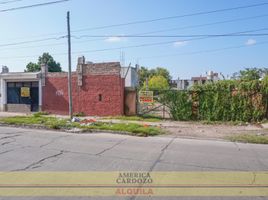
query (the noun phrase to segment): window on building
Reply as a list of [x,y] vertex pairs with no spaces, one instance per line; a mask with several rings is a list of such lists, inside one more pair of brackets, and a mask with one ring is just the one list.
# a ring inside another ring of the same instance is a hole
[[[38,81],[33,81],[35,82],[7,82],[7,103],[10,104],[29,104],[37,105],[38,107],[39,99],[39,90],[38,85],[39,85]],[[20,89],[24,87],[29,88],[30,97],[22,96],[22,89]]]
[[8,88],[15,87],[15,83],[11,82],[8,82],[7,85]]
[[99,94],[99,100],[101,103],[102,99],[102,94]]
[[24,82],[23,85],[23,87],[31,87],[31,82]]
[[31,85],[31,87],[39,87],[39,82],[32,82]]
[[16,88],[20,88],[23,87],[23,83],[19,82],[16,82],[15,85]]

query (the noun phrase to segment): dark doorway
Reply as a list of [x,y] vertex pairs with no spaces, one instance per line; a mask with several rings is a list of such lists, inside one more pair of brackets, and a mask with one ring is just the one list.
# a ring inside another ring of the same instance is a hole
[[[7,85],[7,104],[23,104],[30,105],[31,107],[31,111],[33,112],[37,112],[39,109],[39,86],[38,82],[8,82]],[[21,88],[29,88],[29,92],[30,92],[29,96],[25,97],[22,94]]]
[[37,87],[33,87],[30,89],[31,97],[31,110],[32,112],[36,112],[39,111],[39,88]]

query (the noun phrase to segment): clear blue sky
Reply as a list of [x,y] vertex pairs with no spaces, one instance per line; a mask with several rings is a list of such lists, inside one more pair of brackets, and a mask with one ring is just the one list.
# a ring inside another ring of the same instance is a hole
[[[71,26],[72,31],[83,29],[142,20],[146,20],[170,16],[188,14],[203,11],[207,11],[266,2],[265,0],[145,0],[70,0],[69,2],[55,5],[0,13],[0,61],[0,65],[7,65],[11,71],[23,71],[28,61],[36,62],[39,55],[48,51],[62,66],[67,71],[67,39],[45,41],[36,43],[22,44],[15,46],[1,46],[10,43],[35,40],[66,35],[66,11],[71,11]],[[88,61],[100,62],[105,61],[120,61],[120,51],[124,51],[126,64],[139,62],[141,66],[152,68],[160,66],[168,69],[174,77],[188,78],[201,75],[210,70],[221,72],[226,75],[230,74],[246,67],[268,67],[267,61],[267,48],[268,44],[262,43],[268,41],[268,36],[255,37],[247,36],[248,37],[212,38],[185,42],[183,38],[103,38],[99,39],[93,38],[72,39],[73,60],[72,65],[74,71],[76,67],[76,60],[79,55],[84,55]],[[73,36],[90,35],[127,35],[144,33],[154,31],[178,28],[177,30],[154,33],[155,35],[220,34],[268,28],[268,16],[221,24],[184,29],[179,28],[236,19],[246,18],[268,14],[268,5],[264,6],[205,15],[173,19],[148,23],[79,32],[73,32]],[[107,51],[80,53],[87,51],[162,42],[170,42],[165,45],[146,46],[139,48],[130,48]],[[45,2],[50,0],[24,0],[20,2],[0,5],[0,10],[19,6]],[[243,47],[219,51],[193,54],[195,52],[232,47],[233,46],[241,46]],[[253,33],[268,33],[268,29],[255,32]]]

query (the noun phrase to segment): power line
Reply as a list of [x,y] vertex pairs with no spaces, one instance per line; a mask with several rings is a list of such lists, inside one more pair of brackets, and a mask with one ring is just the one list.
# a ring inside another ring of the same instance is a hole
[[65,36],[61,36],[59,37],[55,37],[47,38],[36,40],[25,41],[13,43],[4,44],[0,44],[0,47],[13,46],[24,44],[34,43],[46,41],[53,40],[59,40],[67,37]]
[[[213,25],[227,23],[238,21],[246,20],[250,19],[254,19],[263,17],[267,17],[268,15],[264,14],[265,15],[260,15],[249,17],[243,18],[239,18],[231,20],[220,21],[211,23],[195,25],[191,26],[180,27],[176,28],[168,29],[164,29],[156,31],[147,32],[132,34],[135,35],[143,35],[155,33],[164,32],[174,30],[181,30],[185,29],[194,28],[200,27]],[[41,47],[52,46],[65,45],[65,43],[55,43],[53,44],[41,45],[35,46],[17,47],[14,49],[25,49],[30,48]],[[80,43],[98,41],[103,41],[103,39],[92,39],[94,40],[90,40],[76,41],[72,43]],[[1,50],[11,50],[15,48],[10,48],[8,49],[0,49]],[[52,34],[45,34],[48,35],[56,35],[56,33]],[[23,44],[26,42],[22,42]],[[42,36],[44,36],[43,34]]]
[[[48,47],[55,46],[59,46],[68,45],[65,42],[63,43],[54,43],[42,45],[26,46],[20,47],[10,48],[0,49],[0,51],[10,50],[25,49],[40,47]],[[88,42],[99,41],[103,41],[103,39],[92,39],[90,40],[77,41],[71,43],[73,44],[84,43]]]
[[4,1],[0,2],[0,5],[5,4],[13,3],[21,1],[24,1],[22,0],[10,0],[8,1]]
[[252,16],[251,17],[239,18],[227,20],[214,22],[210,23],[200,24],[187,26],[181,27],[172,28],[168,29],[164,29],[160,30],[147,32],[136,34],[134,35],[144,34],[142,35],[151,34],[165,32],[177,30],[183,30],[187,29],[198,28],[202,27],[215,25],[229,23],[233,22],[249,20],[254,19],[265,17],[268,17],[267,13],[262,15]]
[[[224,34],[204,35],[200,34],[192,35],[162,35],[156,36],[158,35],[153,36],[151,35],[147,36],[143,35],[136,35],[116,36],[82,36],[85,37],[133,37],[141,38],[158,37],[175,38],[182,37],[195,38],[200,39],[214,37],[230,37],[235,36],[233,37],[244,36],[242,37],[249,36],[267,36],[268,34],[268,33],[252,34],[246,34],[246,33],[259,31],[268,30],[268,28],[264,28],[260,29],[250,30],[239,32],[230,33]],[[54,37],[46,38],[35,40],[31,40],[5,44],[0,44],[0,47],[13,46],[21,45],[24,44],[35,43],[52,40],[59,40],[67,37],[65,36],[61,36],[59,37]],[[177,41],[170,41],[168,42],[152,43],[140,45],[129,46],[131,48],[141,46],[149,46],[154,45],[171,43]],[[111,48],[113,49],[128,48],[128,46],[127,47]],[[71,36],[77,39],[79,39],[83,37],[79,37]],[[91,41],[99,41],[99,39],[95,39],[97,40],[88,40]],[[186,41],[190,41],[189,39],[187,40],[183,40]],[[85,41],[83,41],[79,43],[83,43]],[[64,43],[60,43],[60,45],[62,44]],[[43,45],[46,46],[48,45]]]
[[[67,36],[61,36],[63,37],[55,38],[48,38],[37,40],[25,41],[16,43],[4,44],[0,45],[0,47],[8,46],[12,46],[30,43],[40,42],[50,40],[58,40]],[[208,36],[212,37],[216,37],[233,36],[266,36],[267,34],[268,33],[256,34],[242,34],[241,33],[242,32],[235,33],[237,34],[240,33],[240,34],[238,35],[233,34],[217,35],[198,35],[198,37],[201,36],[206,36],[206,39]],[[23,49],[33,48],[38,47],[57,46],[62,45],[66,45],[66,43],[55,43],[51,44],[41,45],[36,46],[32,46],[20,47],[4,49],[0,49],[0,51],[4,50]],[[103,39],[94,39],[90,40],[85,40],[72,42],[75,44],[89,42],[99,41],[103,41]],[[136,34],[132,37],[153,37],[151,36],[139,36],[139,34]],[[166,37],[182,37],[180,36],[163,36]],[[255,30],[253,31],[268,30],[266,29],[257,29],[259,30]],[[112,36],[115,37],[128,37],[126,36]],[[155,37],[163,37],[161,36],[152,36]],[[74,36],[72,36],[77,39],[79,38]],[[103,36],[97,36],[100,37],[105,37]],[[109,36],[104,36],[107,37]],[[246,32],[248,32],[247,30]],[[196,35],[195,37],[197,37]]]
[[[237,32],[239,33],[225,34],[217,34],[207,35],[203,34],[191,35],[127,35],[121,36],[121,35],[101,36],[102,35],[97,36],[91,35],[87,35],[76,37],[78,36],[71,36],[76,39],[80,39],[86,37],[105,37],[105,38],[109,37],[128,38],[186,38],[196,38],[203,37],[207,38],[214,37],[235,37],[256,36],[254,37],[261,36],[267,36],[268,34],[268,33],[252,34],[241,34],[241,32]],[[59,36],[61,37],[44,38],[44,39],[25,41],[13,43],[4,44],[0,44],[0,47],[10,46],[14,46],[24,44],[34,43],[46,41],[51,40],[59,40],[67,37],[65,36]],[[265,29],[261,29],[250,31],[245,31],[248,32],[253,32],[263,30],[267,30],[268,28],[263,28]],[[91,41],[99,41],[99,39],[97,40],[88,40]],[[61,44],[65,44],[63,43],[58,43],[57,45]],[[42,45],[45,46],[49,46],[47,45]]]
[[[170,57],[182,55],[182,56],[187,55],[201,54],[206,53],[212,53],[227,50],[242,48],[257,46],[262,45],[268,44],[268,41],[264,41],[253,45],[248,46],[246,45],[240,45],[227,47],[223,48],[211,49],[199,51],[191,52],[181,53],[169,54],[161,55],[146,57],[139,57],[139,59],[151,59],[155,58]],[[26,58],[37,57],[41,55],[31,55],[33,56],[28,56],[10,57],[0,57],[0,59],[11,59],[9,58],[17,59]],[[67,53],[54,53],[56,54],[51,54],[54,55],[67,55]],[[80,54],[80,52],[75,52],[72,54]]]
[[262,33],[258,34],[202,34],[184,35],[91,35],[75,36],[71,36],[76,39],[87,38],[126,38],[186,38],[205,37],[236,37],[255,36],[267,36],[268,34],[268,33]]
[[[178,30],[182,30],[196,28],[200,28],[202,27],[215,25],[229,23],[233,22],[249,20],[254,19],[265,17],[268,17],[268,14],[261,14],[263,15],[251,16],[252,17],[239,18],[227,20],[214,22],[210,23],[201,24],[186,26],[182,27],[178,27],[166,29],[164,29],[153,31],[146,32],[140,33],[136,33],[132,35],[144,35],[158,33],[171,31]],[[60,32],[56,33],[52,33],[37,35],[31,36],[31,38],[37,37],[36,38],[43,36],[60,35],[64,34],[63,32]],[[21,37],[17,39],[24,39],[29,37]],[[100,40],[91,40],[94,41],[102,41]],[[12,38],[13,40],[18,38]]]
[[242,48],[246,47],[250,47],[260,45],[268,44],[268,41],[264,41],[253,45],[241,45],[233,46],[222,48],[213,49],[198,51],[182,53],[168,54],[163,55],[159,55],[147,57],[139,57],[139,59],[151,59],[155,58],[170,57],[182,55],[182,56],[185,55],[192,55],[197,54],[210,53],[222,51],[227,50]]
[[52,44],[52,43],[50,44],[40,45],[26,46],[11,48],[0,49],[0,51],[12,50],[16,49],[14,50],[23,49],[27,49],[39,47],[48,47],[55,46],[68,45],[65,43],[54,43]]
[[[143,35],[157,33],[169,31],[178,30],[182,30],[192,28],[196,28],[201,27],[214,25],[219,24],[228,23],[238,21],[246,20],[250,19],[254,19],[264,17],[268,17],[268,15],[266,14],[262,15],[260,15],[249,17],[243,18],[239,18],[231,20],[221,21],[211,23],[195,25],[182,27],[168,29],[164,29],[155,31],[132,34],[135,35]],[[96,39],[92,40],[87,40],[84,42],[97,41],[102,41],[102,39]],[[51,35],[55,35],[58,33],[52,33],[50,34],[45,34],[39,36]],[[39,45],[38,47],[48,46],[49,45]],[[60,44],[56,43],[57,44],[50,44],[53,45],[61,45],[64,43]],[[79,42],[72,42],[75,43],[81,43]],[[31,46],[33,47],[37,47],[38,46]],[[26,48],[32,48],[30,47],[25,47]],[[24,47],[21,48],[22,50]],[[61,32],[60,34],[62,34]],[[36,37],[38,37],[37,35]]]
[[13,11],[18,10],[31,8],[45,6],[55,4],[61,3],[69,1],[70,0],[59,0],[57,1],[47,2],[45,3],[35,4],[24,6],[11,8],[0,10],[0,13],[3,12]]
[[[168,29],[164,29],[153,31],[140,33],[134,34],[132,35],[143,35],[157,33],[165,32],[170,31],[179,30],[183,30],[187,29],[196,28],[202,27],[215,25],[220,24],[222,24],[234,22],[247,20],[260,18],[264,17],[268,17],[268,14],[261,14],[263,15],[251,16],[252,17],[239,18],[227,20],[215,22],[210,23],[200,24],[188,26],[172,28]],[[44,34],[36,36],[31,36],[31,38],[35,37],[46,36],[53,35],[64,34],[61,32],[57,32],[59,33],[54,33]],[[94,41],[102,41],[100,40],[91,40]],[[21,1],[23,0],[18,0]],[[21,37],[24,38],[26,37]],[[14,39],[13,37],[12,39]]]
[[[199,27],[214,25],[219,24],[232,22],[245,20],[249,19],[253,19],[263,17],[267,17],[268,15],[257,15],[259,16],[255,16],[244,18],[240,18],[232,20],[228,20],[224,21],[210,23],[197,25],[181,27],[178,28],[166,29],[156,31],[141,33],[139,33],[139,35],[144,34],[149,34],[163,32],[175,30],[179,30],[192,28]],[[224,9],[211,11],[208,11],[208,13],[220,12],[237,9],[243,9],[247,8],[260,6],[268,4],[268,3],[260,3],[262,4],[257,4],[249,5],[238,7]],[[27,6],[15,8],[10,8],[13,10],[18,9],[22,9],[30,7],[42,6],[55,3],[60,3],[66,1],[70,1],[68,0],[62,0],[60,1],[51,2],[40,4],[38,4]],[[207,12],[198,12],[200,13],[196,13],[178,16],[174,16],[163,18],[153,19],[153,21],[156,20],[163,19],[167,19],[171,18],[176,17],[186,16],[196,14],[205,13]],[[23,1],[21,0],[12,0],[8,1],[5,1],[1,3],[4,3],[19,1]],[[55,35],[60,33],[52,33],[50,34],[44,34],[41,36],[50,35]],[[6,10],[0,10],[0,12],[8,11],[8,9]],[[75,32],[79,32],[79,30],[75,30],[77,31],[72,31]],[[149,20],[143,20],[146,21],[151,21]],[[102,27],[106,27],[108,26],[104,26]]]
[[[160,42],[152,43],[148,43],[139,45],[125,46],[112,48],[98,49],[97,50],[81,51],[76,53],[81,53],[98,52],[106,51],[117,50],[133,48],[138,48],[142,47],[155,46],[167,44],[171,44],[175,42],[177,42],[177,40],[174,40],[170,41]],[[265,30],[267,30],[268,28],[261,28],[263,29],[259,29],[243,31],[231,33],[229,34],[240,34],[254,32]],[[209,37],[205,36],[203,37],[193,38],[181,41],[184,42],[186,42],[196,40],[201,40],[210,38],[214,38],[213,37]]]
[[[82,51],[72,52],[75,54],[91,53],[96,52],[100,52],[117,50],[134,48],[138,48],[152,46],[156,46],[168,44],[171,44],[175,42],[178,42],[178,40],[171,40],[173,41],[168,41],[153,43],[148,43],[137,45],[126,46],[111,48],[98,49],[92,50]],[[229,33],[230,34],[240,34],[254,32],[265,30],[267,30],[268,28],[264,28],[260,29],[257,29],[244,31]],[[185,42],[199,40],[208,39],[214,37],[200,37],[196,38],[193,38],[180,41],[181,42]],[[39,55],[34,55],[32,56],[20,56],[15,58],[39,57],[37,56]],[[56,53],[53,55],[66,55],[66,53]],[[8,57],[4,57],[0,59],[3,59]],[[67,36],[62,36],[65,37]],[[11,57],[14,58],[16,57]],[[10,56],[9,58],[11,58]]]
[[132,22],[116,24],[111,25],[99,26],[90,28],[80,29],[71,32],[80,32],[90,30],[104,29],[108,28],[124,26],[139,24],[149,23],[152,22],[168,20],[173,19],[189,17],[196,16],[205,15],[215,13],[217,13],[231,11],[242,9],[245,9],[255,7],[264,6],[268,5],[268,3],[261,3],[257,4],[254,4],[236,7],[227,8],[208,11],[204,11],[193,13],[181,15],[172,16],[159,18],[147,20],[134,21]]

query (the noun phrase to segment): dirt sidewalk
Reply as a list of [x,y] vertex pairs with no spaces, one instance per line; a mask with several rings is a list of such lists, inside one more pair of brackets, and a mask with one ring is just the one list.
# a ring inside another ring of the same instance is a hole
[[268,135],[268,129],[263,128],[262,126],[252,125],[245,125],[241,126],[237,125],[229,125],[221,124],[211,125],[207,125],[196,122],[176,122],[176,126],[167,126],[163,128],[168,131],[170,135],[181,137],[195,137],[207,139],[211,138],[224,139],[228,136],[236,135],[241,134],[253,134],[264,135]]
[[249,134],[268,135],[268,124],[260,125],[239,125],[219,124],[207,125],[200,122],[183,122],[167,121],[155,122],[133,121],[116,120],[114,119],[108,120],[104,120],[98,119],[103,122],[120,123],[135,123],[151,125],[160,127],[167,131],[167,134],[163,136],[172,136],[192,138],[217,139],[224,139],[228,136],[231,136],[237,134]]
[[27,113],[20,113],[6,112],[0,112],[0,118],[11,117],[20,116],[24,116],[29,115],[32,113],[25,114]]
[[[261,125],[237,125],[219,124],[207,125],[200,122],[188,122],[166,121],[155,122],[135,121],[129,121],[113,119],[103,119],[100,117],[82,117],[79,119],[96,119],[96,121],[104,122],[119,123],[135,123],[145,125],[149,125],[161,127],[162,129],[166,130],[167,134],[163,135],[163,137],[175,137],[173,136],[181,137],[190,138],[211,139],[226,139],[227,136],[242,134],[268,135],[268,123]],[[21,116],[28,114],[16,113],[0,112],[0,118],[6,117]],[[68,116],[51,115],[60,118],[67,118]]]

